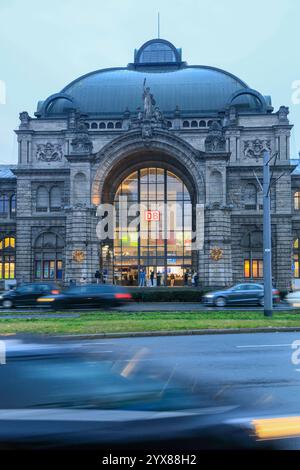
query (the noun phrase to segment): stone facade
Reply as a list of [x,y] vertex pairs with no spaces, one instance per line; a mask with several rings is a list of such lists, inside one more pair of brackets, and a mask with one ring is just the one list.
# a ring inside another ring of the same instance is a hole
[[[291,127],[286,106],[274,112],[267,99],[247,88],[242,92],[261,102],[257,110],[245,111],[240,105],[240,94],[228,97],[228,106],[216,112],[201,110],[191,112],[181,111],[174,100],[174,113],[164,109],[165,118],[158,108],[142,111],[142,89],[140,90],[141,108],[122,110],[122,114],[108,116],[100,111],[98,117],[81,111],[80,107],[69,108],[63,113],[52,114],[48,111],[56,100],[67,100],[65,93],[49,98],[33,119],[25,112],[20,113],[20,125],[16,132],[19,146],[18,163],[9,176],[0,168],[0,194],[16,194],[16,213],[1,213],[0,240],[11,234],[16,237],[16,277],[19,282],[36,280],[36,264],[44,251],[53,252],[53,262],[62,262],[62,267],[55,265],[56,277],[63,283],[85,276],[92,283],[95,271],[101,266],[101,247],[96,235],[97,207],[100,203],[113,201],[117,186],[128,173],[136,168],[154,166],[167,168],[183,179],[192,196],[193,205],[203,205],[205,214],[204,245],[193,256],[193,270],[198,272],[200,284],[207,287],[225,286],[246,280],[245,260],[263,260],[261,243],[251,241],[251,233],[262,233],[262,198],[256,176],[262,179],[262,151],[267,148],[271,154],[279,152],[272,176],[274,184],[272,190],[273,274],[277,286],[285,290],[290,287],[293,275],[293,242],[300,234],[300,210],[294,208],[294,193],[300,190],[300,176],[291,174],[295,167],[290,160],[289,140]],[[52,233],[56,236],[42,247],[37,246],[40,234]],[[252,272],[248,278],[261,280],[261,276],[254,276]],[[157,98],[154,89],[152,99]],[[61,253],[59,259],[55,252]],[[147,79],[151,87],[151,78]]]

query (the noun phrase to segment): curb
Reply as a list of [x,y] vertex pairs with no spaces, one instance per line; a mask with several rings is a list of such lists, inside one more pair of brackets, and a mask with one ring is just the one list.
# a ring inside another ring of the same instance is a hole
[[200,330],[168,331],[156,331],[136,332],[114,333],[78,334],[80,335],[56,335],[53,337],[68,340],[90,340],[94,339],[115,338],[149,337],[172,336],[208,335],[229,334],[258,333],[287,332],[300,332],[300,327],[268,327],[264,328],[247,328],[225,329],[204,329]]

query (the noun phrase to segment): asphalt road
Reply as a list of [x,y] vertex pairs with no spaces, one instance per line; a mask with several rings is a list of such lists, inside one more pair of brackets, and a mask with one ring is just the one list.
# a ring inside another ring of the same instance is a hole
[[149,362],[156,363],[159,367],[163,364],[173,370],[203,383],[204,388],[206,383],[213,383],[219,393],[230,393],[235,397],[242,397],[255,396],[252,403],[252,409],[257,410],[261,413],[272,413],[282,415],[290,413],[300,415],[300,365],[292,364],[292,355],[295,350],[292,346],[295,340],[300,340],[300,333],[283,333],[230,334],[222,335],[184,336],[113,339],[82,341],[82,346],[113,354],[122,352],[122,360],[130,362],[136,358],[144,363],[146,368]]
[[[140,303],[132,303],[116,308],[115,310],[127,312],[148,312],[159,311],[163,312],[182,311],[215,311],[219,310],[224,311],[224,310],[257,311],[263,311],[263,307],[251,306],[233,306],[220,308],[216,307],[210,307],[200,303],[174,302],[146,302]],[[25,318],[31,318],[38,317],[40,312],[42,312],[48,317],[55,318],[63,315],[66,317],[78,317],[80,311],[84,311],[88,312],[91,311],[96,312],[95,308],[78,310],[78,314],[73,308],[72,311],[65,310],[62,314],[57,314],[49,310],[49,313],[45,313],[48,309],[30,308],[23,308],[5,309],[0,306],[0,316],[7,318],[18,318],[19,314],[24,318],[27,311],[29,315]],[[287,303],[281,302],[278,306],[274,307],[276,311],[293,309]],[[100,307],[99,310],[103,310]]]

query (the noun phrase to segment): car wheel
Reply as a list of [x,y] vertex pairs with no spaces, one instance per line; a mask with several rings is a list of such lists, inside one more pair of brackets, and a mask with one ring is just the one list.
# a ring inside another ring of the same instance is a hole
[[226,306],[227,301],[226,300],[224,297],[217,297],[215,301],[215,305],[218,307],[222,307]]
[[258,302],[261,307],[265,306],[264,305],[264,297],[262,297],[258,300],[260,301]]
[[13,306],[13,302],[11,300],[7,299],[8,300],[3,300],[2,304],[4,308],[12,308]]

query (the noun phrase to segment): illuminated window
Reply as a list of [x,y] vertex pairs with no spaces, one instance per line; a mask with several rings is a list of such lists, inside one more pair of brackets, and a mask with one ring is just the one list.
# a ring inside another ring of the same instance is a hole
[[0,279],[15,279],[15,237],[6,237],[0,241]]
[[294,194],[294,209],[296,210],[300,210],[300,191],[296,191]]
[[[152,270],[161,275],[160,284],[169,285],[171,280],[171,275],[175,275],[175,285],[183,284],[183,274],[192,266],[192,204],[190,194],[182,179],[173,173],[163,168],[152,167],[138,170],[126,177],[119,186],[115,195],[116,225],[113,253],[113,268],[110,268],[106,262],[106,255],[102,254],[103,265],[101,269],[113,269],[115,282],[134,285],[138,282],[139,270],[144,268],[148,281]],[[135,230],[128,229],[137,218],[140,213],[139,225],[135,224]]]
[[298,238],[294,240],[293,249],[293,272],[294,278],[300,278],[299,262],[300,258],[300,247],[299,240]]
[[34,254],[34,277],[38,280],[58,280],[62,279],[63,269],[63,252],[64,244],[62,239],[57,235],[51,232],[45,232],[38,237],[35,243]]
[[255,259],[249,260],[251,259],[245,259],[244,262],[244,277],[247,278],[263,278],[263,260]]

